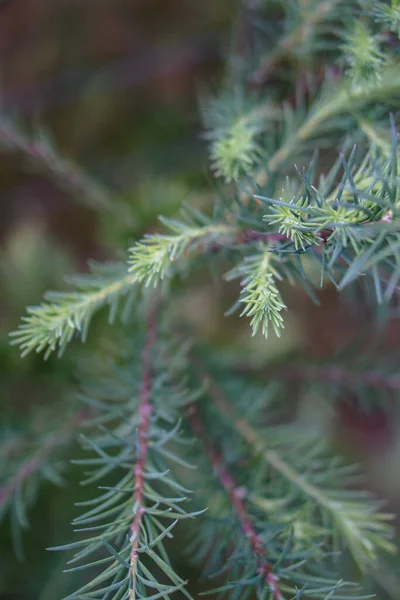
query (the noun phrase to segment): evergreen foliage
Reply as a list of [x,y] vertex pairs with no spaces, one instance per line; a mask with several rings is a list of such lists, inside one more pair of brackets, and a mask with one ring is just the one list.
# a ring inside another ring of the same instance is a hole
[[[175,591],[191,596],[168,551],[168,540],[190,521],[188,556],[208,576],[207,589],[234,599],[333,598],[341,599],[370,597],[358,580],[378,572],[389,555],[396,554],[391,513],[363,487],[359,467],[349,463],[314,432],[287,421],[287,381],[296,378],[306,391],[324,388],[326,401],[335,408],[337,386],[351,388],[363,410],[372,401],[384,407],[387,390],[399,390],[397,377],[382,375],[374,359],[361,371],[341,363],[324,365],[298,356],[291,364],[271,364],[266,372],[267,384],[254,377],[246,357],[215,352],[189,328],[179,310],[179,298],[192,274],[207,263],[221,282],[239,280],[233,309],[250,318],[252,334],[281,333],[294,294],[301,288],[316,302],[318,289],[328,286],[372,292],[374,307],[396,308],[400,280],[400,153],[396,111],[400,96],[400,64],[396,48],[387,43],[386,32],[399,33],[399,2],[312,1],[262,3],[251,42],[252,54],[229,67],[224,90],[202,106],[212,172],[225,182],[215,189],[213,206],[184,205],[180,218],[161,218],[159,228],[117,252],[128,252],[128,259],[90,266],[89,273],[69,278],[70,291],[48,293],[40,306],[30,307],[18,330],[10,334],[23,353],[61,354],[76,336],[86,341],[94,314],[106,307],[118,341],[98,351],[89,374],[83,364],[79,397],[83,407],[59,428],[48,428],[34,444],[10,434],[1,453],[4,458],[18,445],[17,460],[3,460],[0,508],[12,512],[16,530],[26,525],[26,514],[41,476],[59,484],[60,465],[70,457],[73,434],[78,423],[84,427],[80,439],[84,457],[73,460],[83,471],[83,484],[100,490],[93,499],[82,503],[84,512],[73,523],[81,539],[53,548],[76,552],[69,561],[71,577],[88,572],[68,599],[168,599]],[[32,142],[10,121],[0,121],[2,146],[52,173],[56,182],[107,214],[107,219],[123,219],[122,203],[115,194],[115,211],[104,189],[58,155],[47,141]],[[339,555],[356,568],[343,570]]]

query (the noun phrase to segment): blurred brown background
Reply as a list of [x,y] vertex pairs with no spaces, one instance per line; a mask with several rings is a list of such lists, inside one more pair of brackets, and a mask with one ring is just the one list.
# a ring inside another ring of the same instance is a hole
[[[49,131],[59,150],[117,189],[132,190],[146,178],[193,171],[198,172],[199,161],[204,162],[204,153],[197,136],[199,129],[196,95],[196,85],[217,73],[235,10],[235,1],[211,2],[132,0],[2,0],[0,6],[1,101],[3,112],[17,116],[30,129],[42,127]],[[78,207],[40,176],[22,173],[16,161],[1,153],[1,235],[3,239],[23,221],[40,220],[57,240],[74,248],[78,256],[93,255],[97,246],[94,218],[84,210],[77,216]]]

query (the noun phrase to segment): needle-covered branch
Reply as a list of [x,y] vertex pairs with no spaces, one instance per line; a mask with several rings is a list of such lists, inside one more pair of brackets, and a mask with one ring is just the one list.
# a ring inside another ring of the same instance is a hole
[[19,156],[26,162],[29,168],[33,168],[40,173],[49,177],[60,189],[69,193],[80,202],[98,211],[110,211],[112,206],[111,196],[112,192],[101,185],[97,180],[92,178],[83,170],[70,160],[60,156],[48,137],[41,132],[35,137],[30,137],[25,133],[10,119],[0,115],[0,150]]
[[[232,404],[214,379],[196,362],[198,376],[216,407],[241,437],[252,449],[255,455],[260,457],[270,471],[272,480],[279,481],[280,494],[284,497],[283,489],[286,489],[287,499],[281,506],[282,516],[288,512],[290,504],[293,510],[306,510],[307,505],[317,507],[314,525],[318,528],[318,523],[324,523],[323,536],[330,535],[335,548],[347,547],[362,570],[366,570],[377,563],[379,551],[395,552],[395,547],[391,540],[393,533],[391,522],[395,516],[378,511],[381,504],[362,491],[346,490],[350,482],[356,478],[358,469],[332,457],[324,445],[312,438],[308,444],[307,440],[301,439],[296,443],[290,436],[276,447],[268,447],[268,428],[260,428],[251,424],[241,415],[236,412]],[[279,512],[272,502],[260,500],[260,506],[266,507],[267,513],[272,510],[277,521],[279,521]],[[315,471],[310,471],[310,466],[315,462]],[[308,526],[312,526],[312,521],[308,521]],[[273,489],[269,485],[266,489]]]
[[[20,517],[21,525],[26,523],[25,511],[21,509],[23,505],[24,487],[27,481],[38,475],[42,476],[59,483],[61,479],[56,468],[56,464],[60,457],[60,451],[67,451],[76,437],[77,428],[88,418],[87,410],[83,409],[75,412],[66,422],[37,441],[37,447],[31,449],[32,442],[25,441],[23,448],[24,454],[28,454],[19,465],[15,473],[0,485],[0,513],[18,496],[17,502],[21,508]],[[12,459],[13,450],[11,446],[7,448],[2,447],[2,459],[7,460]]]
[[316,2],[310,2],[304,14],[299,9],[299,22],[286,33],[281,36],[273,49],[268,52],[265,57],[261,57],[260,64],[254,73],[250,77],[250,82],[257,85],[261,85],[268,77],[282,59],[291,58],[292,54],[298,51],[305,42],[312,40],[324,20],[330,17],[334,19],[340,10],[340,5],[343,4],[342,0],[324,0]]
[[[184,581],[172,567],[164,545],[173,535],[173,531],[178,521],[194,517],[198,513],[186,512],[182,505],[187,500],[188,490],[178,482],[170,471],[173,465],[191,467],[177,455],[170,444],[179,440],[179,423],[171,425],[176,420],[182,400],[182,388],[175,381],[177,377],[176,366],[165,363],[163,345],[159,344],[156,335],[156,305],[151,301],[143,333],[143,350],[133,349],[131,343],[120,349],[121,353],[104,378],[103,384],[93,380],[93,387],[88,383],[80,398],[95,411],[93,421],[88,423],[91,433],[82,437],[83,448],[91,453],[90,458],[76,459],[73,463],[89,467],[83,485],[97,485],[100,492],[98,496],[80,504],[87,510],[74,520],[75,531],[84,535],[82,539],[51,550],[75,550],[69,573],[93,568],[94,576],[68,598],[92,597],[100,600],[108,589],[112,599],[165,598],[179,590],[190,599]],[[96,575],[97,565],[102,565],[101,573]],[[99,485],[104,477],[108,486]],[[111,395],[107,390],[116,390]],[[114,485],[109,485],[113,478]]]
[[[248,7],[248,53],[233,59],[222,91],[202,106],[212,172],[220,178],[210,196],[195,194],[176,216],[171,213],[157,225],[156,203],[150,192],[146,200],[147,233],[125,249],[129,233],[123,211],[135,212],[135,204],[110,205],[108,192],[67,159],[62,159],[44,136],[32,139],[9,120],[0,119],[0,150],[13,154],[89,205],[108,212],[106,223],[122,239],[113,256],[127,255],[127,261],[91,265],[88,274],[70,278],[70,291],[48,293],[41,305],[32,307],[11,339],[23,352],[61,353],[74,338],[85,340],[95,314],[108,308],[111,328],[93,327],[93,342],[77,354],[80,370],[80,400],[91,409],[81,440],[83,452],[73,462],[83,471],[83,485],[98,488],[94,497],[81,503],[85,512],[73,521],[78,538],[61,548],[74,551],[68,569],[76,579],[74,600],[166,600],[177,591],[189,596],[184,579],[174,570],[175,551],[185,544],[184,537],[170,547],[177,521],[196,517],[205,505],[210,509],[187,531],[192,541],[182,562],[189,556],[198,571],[228,578],[217,590],[235,600],[352,599],[366,594],[342,578],[337,555],[344,551],[346,566],[350,555],[361,577],[374,572],[389,553],[394,553],[392,518],[366,489],[359,470],[334,454],[327,441],[292,410],[324,389],[324,399],[334,402],[350,395],[364,409],[372,400],[381,405],[400,389],[396,372],[371,349],[371,361],[316,364],[305,356],[307,324],[295,330],[304,332],[297,353],[286,349],[300,338],[289,334],[276,348],[263,347],[271,329],[277,334],[301,318],[283,320],[302,290],[317,304],[326,296],[316,291],[331,287],[368,318],[388,321],[398,308],[400,287],[400,151],[397,127],[400,92],[399,45],[400,2],[361,2],[357,0],[287,1],[271,3],[253,2]],[[63,421],[58,437],[46,438],[26,460],[30,445],[4,444],[6,476],[0,492],[0,505],[11,507],[23,525],[25,494],[36,474],[57,478],[51,457],[61,444],[67,422]],[[252,333],[265,335],[245,343],[234,321],[227,339],[216,321],[204,323],[216,311],[203,310],[203,299],[218,310],[233,295],[233,308],[249,318]],[[190,347],[202,347],[209,340],[204,365],[193,358],[186,338],[175,344],[173,331],[185,332],[202,311]],[[180,421],[189,419],[199,443],[180,435]],[[193,512],[185,511],[189,493],[184,484],[195,487]],[[236,366],[245,363],[264,370],[259,377]],[[151,295],[163,298],[156,324]],[[278,351],[284,366],[268,359]],[[211,294],[209,282],[218,282]]]
[[257,532],[251,516],[247,511],[243,497],[243,491],[236,483],[225,464],[222,456],[214,447],[208,438],[199,414],[196,404],[191,404],[187,409],[186,413],[187,417],[195,436],[203,447],[214,470],[216,475],[229,497],[242,530],[243,534],[247,539],[254,557],[257,567],[257,572],[262,575],[266,586],[270,590],[273,600],[281,600],[282,596],[279,587],[279,582],[278,577],[274,574],[272,566],[268,560],[266,552],[261,539]]
[[130,528],[131,532],[130,573],[130,589],[129,596],[131,600],[135,600],[136,594],[137,566],[139,555],[140,534],[142,526],[143,516],[146,510],[144,499],[144,491],[146,464],[148,453],[148,438],[152,413],[153,409],[150,400],[152,383],[151,366],[151,356],[156,337],[156,306],[154,303],[150,309],[148,319],[146,340],[143,352],[142,365],[142,379],[140,391],[140,401],[138,409],[139,415],[138,438],[138,454],[137,461],[134,468],[135,480],[134,505],[135,516]]

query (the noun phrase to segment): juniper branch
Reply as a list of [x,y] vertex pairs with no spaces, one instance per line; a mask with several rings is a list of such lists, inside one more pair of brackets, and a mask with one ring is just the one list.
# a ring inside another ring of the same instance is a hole
[[144,476],[148,451],[148,438],[152,408],[150,398],[152,382],[151,375],[151,352],[156,339],[156,301],[153,302],[148,314],[146,341],[143,351],[142,362],[142,378],[141,387],[139,395],[140,399],[138,410],[139,419],[138,434],[138,457],[134,468],[135,480],[134,505],[135,516],[130,528],[131,533],[130,572],[129,596],[130,600],[135,600],[136,594],[137,565],[139,554],[140,534],[143,516],[146,510],[144,499]]
[[280,293],[276,285],[275,280],[281,278],[277,270],[272,263],[272,255],[267,246],[261,248],[261,252],[253,256],[246,257],[244,261],[224,276],[228,281],[241,276],[241,282],[242,290],[239,302],[245,305],[241,315],[251,316],[251,325],[254,336],[260,328],[267,338],[269,325],[271,324],[277,336],[280,337],[280,330],[283,326],[283,319],[280,313],[286,307],[282,300]]
[[[349,20],[349,36],[343,25],[352,8],[359,14],[360,2],[345,0],[308,0],[298,3],[289,0],[281,5],[283,37],[272,31],[271,55],[259,58],[259,36],[247,58],[259,65],[250,82],[264,81],[278,64],[287,65],[289,78],[313,66],[303,95],[301,81],[280,80],[270,89],[250,90],[240,56],[227,82],[239,85],[206,108],[205,121],[213,169],[229,182],[239,180],[247,189],[231,197],[233,186],[228,186],[206,213],[185,206],[183,220],[161,219],[166,230],[154,230],[132,246],[127,263],[94,266],[90,273],[73,278],[71,292],[47,294],[41,306],[29,308],[23,324],[13,336],[23,352],[63,350],[76,333],[84,340],[94,313],[108,305],[110,323],[121,316],[127,345],[105,344],[116,356],[97,365],[95,382],[85,374],[81,399],[96,410],[90,435],[80,437],[86,454],[73,461],[84,468],[84,485],[105,482],[73,524],[82,537],[61,548],[74,550],[69,571],[93,569],[94,577],[84,577],[70,598],[167,600],[177,590],[189,597],[184,582],[170,564],[166,542],[179,520],[197,516],[184,510],[187,491],[172,473],[186,465],[187,441],[179,437],[179,415],[185,414],[216,477],[198,481],[209,496],[215,488],[210,518],[200,519],[197,561],[208,557],[220,574],[229,570],[231,580],[219,589],[235,598],[325,598],[352,599],[355,588],[330,571],[332,551],[347,548],[363,572],[376,566],[381,552],[393,552],[391,515],[381,512],[381,504],[358,486],[360,472],[330,451],[326,443],[296,421],[279,425],[272,418],[285,390],[278,377],[339,384],[350,389],[358,386],[369,396],[400,389],[397,376],[378,373],[379,366],[357,375],[349,366],[288,364],[280,372],[266,367],[267,388],[231,369],[228,353],[210,363],[217,380],[200,363],[182,358],[186,349],[171,352],[168,331],[156,323],[156,306],[152,302],[145,325],[133,317],[133,304],[148,297],[144,288],[191,271],[191,267],[209,261],[219,269],[231,265],[224,279],[239,278],[243,290],[234,306],[250,317],[253,330],[281,329],[284,304],[280,294],[279,280],[298,285],[317,301],[313,290],[330,280],[339,289],[362,279],[374,292],[378,303],[391,301],[400,290],[399,147],[393,117],[390,128],[382,129],[379,123],[398,102],[400,89],[399,62],[392,36],[382,30],[381,23],[395,32],[399,27],[399,2],[362,6],[362,21]],[[64,159],[42,133],[31,138],[12,121],[0,120],[0,148],[21,159],[84,202],[122,222],[125,218],[118,206],[111,206],[111,194],[72,162]],[[50,436],[34,454],[29,444],[14,458],[12,445],[3,445],[8,457],[21,465],[0,491],[0,508],[11,504],[18,519],[39,475],[58,476],[51,458],[61,440],[61,429],[57,440]],[[362,157],[354,150],[348,159],[341,157],[322,175],[328,152],[307,164],[309,153],[360,140],[369,138],[372,148]],[[176,286],[162,286],[171,293],[172,312],[165,310],[166,318],[177,318]],[[298,158],[306,168],[297,169],[300,179],[283,176]],[[202,406],[192,402],[204,394]],[[228,561],[226,551],[235,548]]]
[[[266,169],[261,169],[254,178],[253,185],[260,188],[266,185],[299,151],[309,140],[318,136],[323,126],[336,117],[361,110],[364,106],[376,102],[390,102],[395,100],[400,84],[397,63],[385,67],[380,82],[370,87],[366,95],[362,89],[349,90],[347,86],[343,81],[330,96],[319,101],[309,110],[303,123],[289,134],[283,143],[269,158]],[[241,191],[241,198],[243,202],[248,198],[248,191]]]
[[64,422],[61,426],[46,437],[41,443],[39,448],[33,456],[26,459],[20,466],[17,471],[0,489],[0,509],[8,504],[16,492],[25,482],[30,477],[34,474],[39,472],[46,463],[53,455],[56,450],[70,444],[75,437],[77,428],[87,417],[87,409],[82,409],[74,414],[66,423]]
[[[184,589],[185,583],[173,569],[164,545],[166,539],[173,537],[172,531],[180,519],[192,518],[200,513],[187,513],[182,506],[189,491],[179,484],[170,472],[171,463],[189,466],[168,447],[170,439],[178,439],[179,423],[171,428],[171,422],[177,418],[177,407],[182,404],[181,391],[171,381],[173,375],[165,371],[162,342],[156,339],[156,303],[151,302],[146,325],[139,328],[145,339],[139,350],[136,343],[122,347],[118,359],[100,385],[98,380],[93,382],[93,388],[89,385],[81,398],[98,409],[98,413],[92,423],[94,430],[91,436],[81,436],[83,447],[93,455],[76,460],[76,464],[87,465],[90,470],[83,484],[93,484],[106,477],[109,483],[111,474],[115,475],[114,485],[105,487],[98,496],[81,504],[90,508],[85,513],[74,520],[76,531],[91,532],[91,537],[62,546],[55,547],[50,550],[78,550],[70,562],[85,562],[69,570],[95,569],[100,564],[109,565],[90,578],[68,598],[84,597],[102,598],[106,590],[115,594],[110,597],[120,600],[122,596],[133,599],[147,597],[153,600],[162,597],[166,600],[179,589],[190,600],[188,592]],[[161,571],[169,583],[161,582],[158,577]],[[97,559],[100,550],[107,551],[104,558]],[[99,423],[107,425],[98,430]],[[132,362],[132,357],[142,358]]]
[[257,85],[263,84],[279,61],[286,57],[289,57],[305,40],[310,38],[318,25],[339,5],[342,0],[325,0],[318,2],[309,10],[302,21],[293,29],[288,33],[280,38],[275,47],[266,56],[261,58],[260,65],[250,77],[250,82]]
[[23,322],[16,331],[11,333],[12,343],[19,345],[23,357],[34,350],[38,352],[44,351],[46,359],[58,346],[60,356],[77,330],[84,342],[86,337],[91,318],[96,311],[108,304],[110,308],[110,323],[114,320],[118,309],[120,298],[124,295],[126,299],[124,311],[131,304],[134,285],[137,280],[135,275],[130,274],[123,263],[107,263],[103,265],[92,264],[91,274],[72,277],[68,280],[75,285],[75,291],[62,293],[56,292],[48,292],[45,296],[45,301],[39,306],[27,308],[28,315],[23,318]]
[[20,155],[34,169],[47,176],[61,189],[71,194],[80,201],[97,210],[111,210],[112,206],[111,199],[113,193],[101,185],[71,161],[60,156],[48,140],[41,138],[31,139],[16,126],[10,119],[0,116],[0,149],[5,150],[10,153]]
[[387,374],[374,370],[352,370],[342,365],[304,365],[299,366],[287,364],[271,370],[270,377],[288,380],[331,383],[340,385],[348,389],[353,389],[362,386],[377,390],[383,390],[400,391],[400,377],[396,374]]
[[129,269],[138,282],[142,282],[146,285],[156,286],[169,272],[172,264],[178,260],[186,251],[193,250],[207,251],[211,244],[223,240],[229,241],[237,235],[237,228],[224,224],[217,224],[211,223],[204,226],[194,226],[167,219],[162,220],[174,233],[166,235],[162,234],[147,235],[130,249]]
[[[360,503],[337,499],[338,488],[336,484],[329,488],[315,484],[310,478],[298,471],[282,457],[277,450],[269,449],[261,434],[243,417],[237,413],[216,382],[197,359],[195,367],[200,380],[220,412],[227,417],[237,432],[249,446],[253,448],[254,453],[262,458],[268,466],[318,506],[330,519],[336,536],[340,536],[349,549],[361,570],[365,570],[371,565],[377,564],[377,551],[379,547],[390,553],[395,552],[395,547],[387,538],[391,538],[392,530],[388,523],[394,516],[383,513],[374,513],[375,505],[368,509]],[[362,515],[366,511],[367,519],[363,522]],[[376,535],[377,530],[381,532],[382,538]],[[371,520],[374,515],[374,521],[371,526]]]
[[26,447],[27,443],[27,438],[23,435],[17,435],[8,440],[3,443],[0,449],[0,457],[5,463],[9,459],[14,457],[16,455],[20,454],[22,450]]
[[268,561],[265,548],[257,532],[251,516],[247,511],[243,497],[243,490],[239,487],[225,464],[223,457],[215,448],[213,444],[209,441],[196,404],[193,403],[187,407],[186,416],[197,439],[202,445],[215,472],[222,486],[225,490],[229,497],[244,535],[247,539],[258,567],[258,573],[262,574],[266,585],[270,590],[274,600],[282,600],[282,596],[278,582],[278,577],[274,574],[272,564]]
[[[168,272],[178,255],[185,251],[193,250],[195,256],[218,252],[261,241],[277,242],[287,240],[286,236],[278,233],[271,233],[222,225],[211,230],[196,230],[192,238],[188,232],[180,233],[176,236],[162,236],[157,234],[146,238],[143,243],[137,243],[132,250],[129,270],[124,263],[91,263],[91,272],[86,275],[77,275],[67,279],[76,289],[70,292],[48,292],[42,305],[27,308],[28,315],[24,317],[18,329],[10,334],[12,339],[11,343],[19,346],[23,357],[33,351],[40,352],[44,351],[45,359],[58,348],[59,357],[76,332],[80,334],[81,340],[85,341],[92,316],[105,305],[109,306],[109,322],[113,322],[121,306],[121,298],[125,298],[121,311],[123,315],[128,313],[138,290],[138,284],[143,281],[155,283]],[[149,251],[154,245],[155,253]]]

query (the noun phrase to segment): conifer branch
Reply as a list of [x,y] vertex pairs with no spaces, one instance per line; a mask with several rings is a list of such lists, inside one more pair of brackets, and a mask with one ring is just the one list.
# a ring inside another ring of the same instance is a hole
[[[67,570],[72,571],[95,568],[101,563],[106,567],[67,598],[82,598],[88,596],[100,600],[106,591],[113,592],[112,600],[147,598],[155,600],[161,597],[167,600],[171,594],[179,590],[190,600],[190,596],[184,588],[186,583],[173,569],[164,545],[179,520],[193,517],[200,513],[187,513],[181,505],[187,500],[188,490],[178,483],[170,472],[171,463],[191,467],[168,447],[170,439],[179,441],[179,422],[171,428],[182,402],[182,389],[175,382],[176,365],[166,370],[162,343],[156,340],[156,302],[151,302],[146,325],[140,328],[145,335],[141,352],[135,343],[122,348],[120,356],[102,382],[105,388],[96,381],[81,396],[82,400],[99,410],[92,423],[94,430],[91,436],[82,436],[82,446],[95,455],[72,461],[76,464],[87,465],[91,468],[82,484],[93,484],[105,477],[110,481],[110,474],[115,472],[117,479],[113,486],[101,487],[101,493],[96,497],[81,504],[90,508],[85,513],[74,520],[75,531],[92,532],[91,536],[50,550],[77,550],[70,562],[85,562]],[[167,577],[167,583],[159,581],[159,572]],[[107,554],[98,560],[100,550]]]
[[0,456],[3,461],[7,461],[7,460],[12,458],[16,455],[20,454],[21,451],[25,448],[27,444],[27,438],[23,435],[12,436],[9,440],[4,441],[0,449]]
[[265,57],[260,60],[261,64],[252,75],[250,78],[250,82],[257,85],[263,84],[278,62],[284,58],[291,55],[305,40],[313,35],[314,31],[323,20],[340,4],[342,0],[323,0],[312,5],[310,9],[298,25],[288,33],[281,37],[275,47]]
[[112,193],[101,185],[71,161],[60,156],[49,140],[42,134],[34,139],[30,138],[18,128],[14,122],[0,115],[0,149],[5,150],[10,153],[19,155],[32,167],[39,172],[47,176],[61,189],[71,194],[81,202],[97,210],[110,210],[112,206],[111,199]]
[[286,364],[271,370],[271,377],[276,377],[280,379],[297,381],[297,380],[313,382],[313,381],[337,384],[349,389],[355,389],[361,386],[364,386],[372,389],[398,391],[400,390],[400,377],[396,374],[388,374],[373,370],[352,370],[342,365],[303,365],[299,366]]
[[[168,543],[178,522],[202,513],[184,510],[190,493],[175,476],[186,466],[192,440],[179,436],[182,415],[204,449],[192,457],[199,468],[193,478],[199,496],[204,489],[209,511],[196,530],[192,553],[197,563],[217,576],[229,572],[229,580],[212,592],[229,593],[233,598],[350,600],[359,597],[358,586],[340,578],[331,556],[344,548],[364,573],[375,568],[383,555],[395,552],[391,517],[361,483],[360,470],[334,454],[315,429],[288,415],[284,381],[303,380],[296,393],[316,392],[324,383],[333,400],[349,388],[359,403],[382,402],[400,389],[400,378],[375,362],[368,372],[364,362],[315,364],[292,355],[280,364],[267,364],[261,377],[246,377],[235,367],[230,349],[220,348],[208,352],[211,375],[196,357],[187,361],[187,343],[176,346],[168,326],[187,315],[179,312],[183,280],[210,263],[215,277],[240,280],[241,292],[230,313],[241,307],[253,330],[279,334],[283,325],[281,286],[295,285],[319,303],[315,290],[332,282],[338,291],[351,284],[366,291],[367,300],[385,305],[378,315],[390,318],[400,292],[400,153],[394,115],[383,125],[400,98],[399,44],[392,32],[399,32],[400,0],[373,3],[354,0],[283,0],[277,4],[250,8],[257,20],[267,14],[270,54],[264,56],[261,23],[247,56],[235,55],[225,90],[204,107],[205,137],[209,143],[212,170],[230,185],[219,184],[206,211],[185,204],[178,219],[160,218],[163,228],[154,228],[130,247],[128,261],[91,265],[89,273],[71,277],[69,292],[49,292],[39,306],[31,307],[13,339],[24,355],[32,351],[61,354],[75,335],[84,341],[95,313],[107,307],[118,337],[102,337],[93,356],[93,369],[81,377],[80,400],[94,412],[81,437],[82,452],[74,462],[83,469],[83,485],[94,485],[96,492],[79,504],[86,508],[73,522],[78,538],[53,550],[73,550],[68,572],[80,573],[68,600],[168,600],[177,591],[191,599],[168,554]],[[59,459],[73,437],[75,426],[66,422],[52,434],[4,443],[0,510],[9,508],[13,535],[26,525],[26,509],[32,502],[41,476],[60,483]],[[43,132],[31,135],[12,120],[0,117],[0,149],[48,177],[76,198],[110,215],[110,226],[126,240],[125,204],[111,205],[111,194],[72,162],[61,157]],[[163,322],[157,323],[157,302],[151,301],[145,324],[135,306],[151,297],[145,287],[162,287],[163,298],[171,297]],[[286,67],[273,86],[256,89],[278,65]],[[345,152],[328,169],[331,154],[339,147]],[[248,60],[257,70],[247,79]],[[166,283],[180,276],[180,286]],[[86,364],[84,348],[77,358]],[[145,216],[155,219],[154,206]],[[235,342],[234,355],[241,350]],[[80,575],[87,569],[93,576]]]
[[229,281],[238,277],[242,278],[241,282],[242,290],[239,302],[245,305],[241,315],[251,316],[251,324],[253,335],[256,334],[260,327],[264,336],[267,337],[269,325],[271,324],[277,336],[280,337],[280,330],[283,326],[283,319],[280,313],[286,307],[282,300],[280,293],[274,281],[282,279],[277,270],[272,263],[272,255],[268,247],[261,248],[261,252],[255,255],[247,257],[243,262],[226,274],[225,279]]
[[180,258],[186,251],[199,249],[201,253],[208,250],[211,244],[225,240],[232,240],[238,233],[237,227],[221,224],[208,224],[201,226],[194,226],[164,218],[163,221],[174,233],[169,235],[160,234],[148,235],[134,245],[130,250],[129,269],[138,282],[143,282],[146,286],[151,285],[156,286],[169,272],[172,264]]
[[380,81],[382,69],[387,62],[387,58],[384,53],[380,50],[378,38],[371,33],[361,21],[355,21],[354,27],[350,34],[347,36],[346,43],[343,48],[348,65],[347,73],[353,89],[364,89],[367,93],[369,88]]
[[237,413],[216,382],[204,369],[202,365],[196,360],[195,366],[200,380],[216,406],[224,416],[228,417],[230,421],[240,436],[252,447],[255,454],[260,456],[270,468],[298,490],[319,507],[321,514],[325,513],[332,525],[335,536],[341,538],[352,554],[360,569],[364,571],[371,565],[376,564],[378,548],[390,553],[396,552],[395,546],[390,540],[393,534],[392,528],[389,523],[394,517],[390,514],[375,512],[380,505],[372,502],[370,508],[355,499],[350,501],[345,498],[341,502],[339,494],[339,479],[336,485],[331,483],[326,486],[315,484],[310,477],[297,470],[283,458],[281,454],[274,449],[269,449],[262,435],[243,417]]
[[299,366],[294,361],[290,363],[267,365],[260,366],[249,364],[244,361],[235,365],[235,371],[243,375],[256,375],[269,380],[280,380],[286,382],[297,381],[309,383],[318,382],[329,384],[337,384],[346,389],[355,390],[358,388],[366,388],[377,391],[394,391],[396,392],[400,390],[400,377],[395,373],[382,370],[382,372],[375,369],[367,370],[365,368],[359,369],[354,364],[354,371],[351,367],[353,365],[338,363],[333,365],[325,364],[311,364],[302,362]]
[[143,350],[142,363],[142,378],[141,387],[139,395],[140,400],[138,410],[139,421],[138,432],[138,457],[134,468],[135,480],[134,505],[135,516],[130,528],[131,533],[130,570],[130,583],[129,596],[130,600],[135,600],[136,596],[137,563],[139,557],[140,531],[142,526],[143,516],[146,510],[144,496],[144,479],[148,450],[148,437],[151,418],[153,409],[150,400],[152,382],[151,373],[151,352],[156,339],[156,300],[154,300],[150,308],[147,323],[146,342]]
[[33,455],[22,462],[17,471],[0,489],[0,510],[6,506],[12,499],[14,495],[31,476],[41,471],[48,461],[58,449],[68,446],[76,436],[76,430],[87,417],[87,410],[83,409],[78,411],[65,423],[42,440],[37,451]]
[[263,132],[267,131],[272,122],[282,119],[282,110],[264,98],[262,102],[247,101],[241,92],[237,91],[231,96],[224,96],[211,99],[203,108],[203,118],[206,130],[203,136],[209,143],[209,151],[212,169],[215,175],[223,177],[227,182],[239,179],[244,175],[252,174],[263,157],[262,146],[260,142],[260,137]]
[[41,305],[27,308],[27,313],[18,329],[10,334],[12,339],[11,344],[19,346],[23,357],[33,351],[44,352],[45,359],[58,348],[58,355],[61,356],[65,348],[77,332],[85,342],[92,316],[104,306],[109,306],[109,322],[113,323],[120,309],[123,317],[128,315],[138,291],[138,284],[142,282],[155,284],[168,273],[173,263],[184,251],[193,250],[195,257],[262,241],[276,242],[288,240],[284,234],[242,229],[225,225],[217,225],[213,227],[186,231],[175,236],[163,236],[158,234],[146,237],[143,242],[138,242],[131,250],[130,269],[123,263],[112,262],[101,264],[92,262],[90,273],[67,278],[67,282],[73,285],[76,290],[69,292],[48,292],[45,296],[45,300]]
[[93,314],[105,305],[110,307],[109,319],[112,323],[118,311],[120,298],[125,296],[125,312],[130,306],[135,292],[134,285],[137,280],[135,275],[130,274],[123,263],[107,263],[103,265],[92,263],[90,274],[71,277],[68,281],[75,286],[75,291],[69,292],[48,292],[45,296],[45,301],[39,306],[27,308],[28,315],[23,318],[23,322],[16,331],[11,333],[12,344],[18,344],[24,357],[32,351],[40,352],[44,351],[45,359],[58,347],[60,356],[77,331],[80,335],[82,340],[86,339],[89,325]]
[[258,567],[258,573],[262,574],[266,585],[271,592],[273,600],[282,600],[282,595],[279,588],[278,577],[274,574],[272,565],[268,560],[264,546],[257,532],[251,516],[247,511],[243,497],[243,491],[237,484],[228,469],[221,454],[216,449],[213,444],[209,441],[196,405],[197,404],[193,403],[187,407],[186,416],[197,439],[202,445],[215,472],[222,486],[225,490],[229,497],[242,530],[243,534],[247,539]]
[[[330,94],[321,98],[311,107],[301,125],[290,131],[283,142],[269,158],[266,170],[262,169],[255,175],[253,183],[254,188],[262,188],[305,146],[310,139],[317,138],[321,131],[329,122],[342,115],[358,111],[364,107],[374,102],[391,103],[396,97],[400,88],[400,83],[398,66],[396,62],[383,69],[380,81],[369,87],[367,95],[363,89],[354,89],[350,91],[343,81],[338,85],[334,91],[330,90]],[[241,201],[245,201],[248,197],[247,191],[241,191]],[[343,126],[338,120],[338,127]]]
[[389,30],[397,34],[398,37],[400,37],[400,4],[399,0],[391,0],[390,3],[382,2],[378,1],[373,3],[372,10],[372,14],[376,22],[380,23],[384,26],[389,28]]

